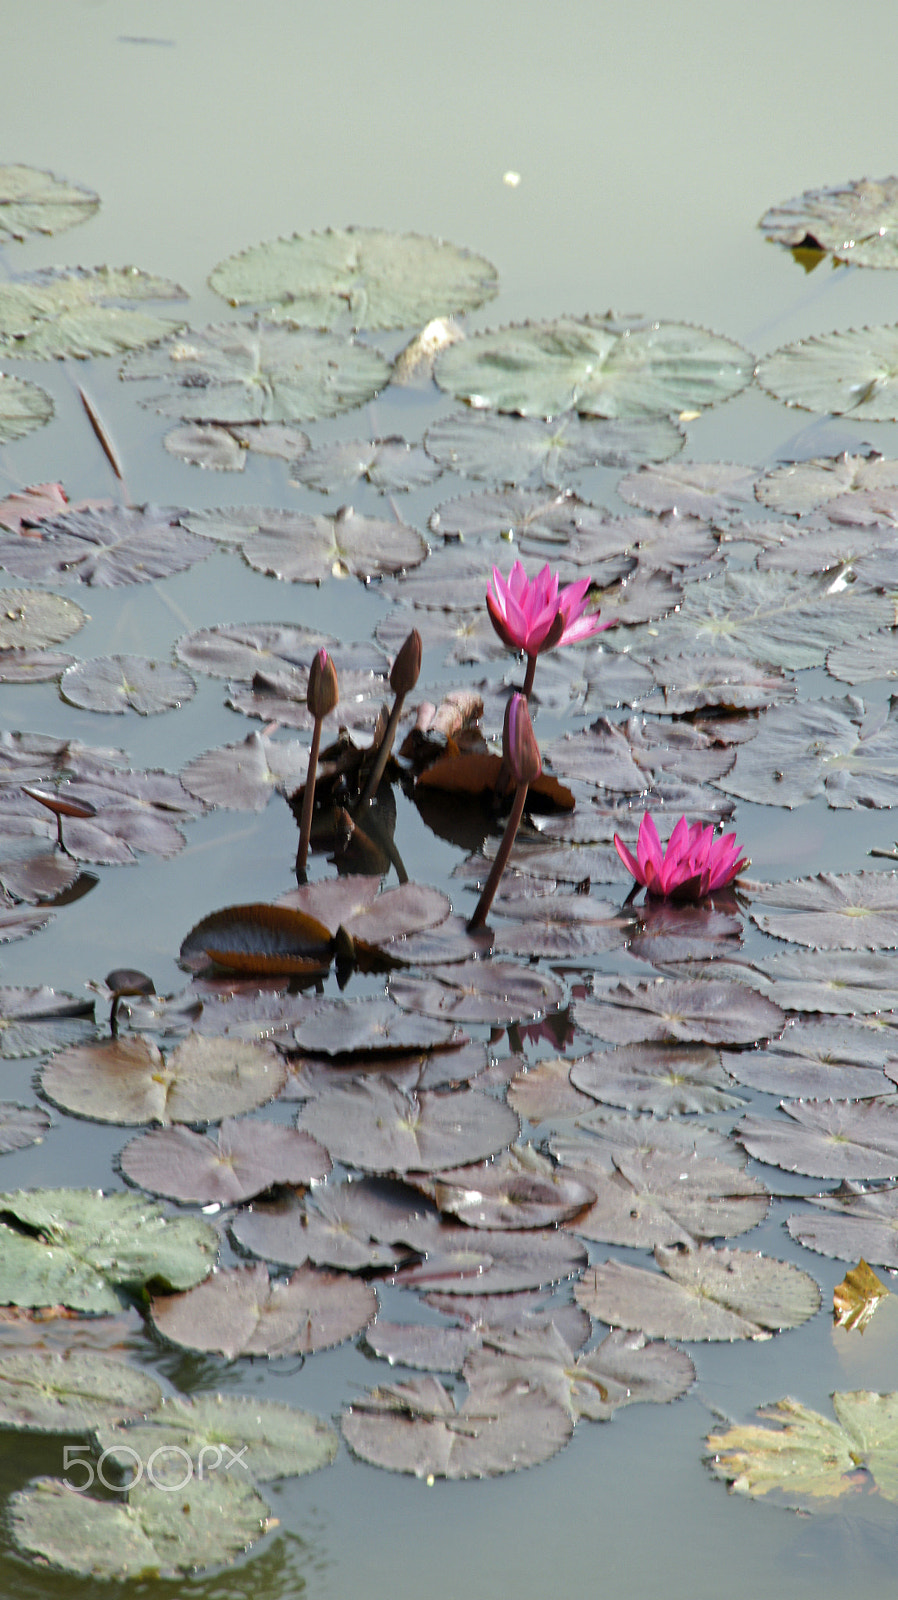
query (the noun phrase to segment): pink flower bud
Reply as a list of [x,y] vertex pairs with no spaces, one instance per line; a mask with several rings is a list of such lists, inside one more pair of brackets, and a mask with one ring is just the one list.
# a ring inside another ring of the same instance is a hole
[[542,771],[540,754],[533,730],[526,697],[516,692],[507,703],[503,733],[503,754],[516,786],[528,785],[536,780]]
[[396,657],[390,673],[390,685],[396,695],[405,695],[415,686],[420,673],[422,658],[422,642],[420,634],[417,629],[412,629]]
[[310,671],[307,693],[307,706],[312,715],[318,720],[323,720],[337,705],[339,698],[338,682],[334,665],[326,650],[322,648],[317,653],[313,660]]

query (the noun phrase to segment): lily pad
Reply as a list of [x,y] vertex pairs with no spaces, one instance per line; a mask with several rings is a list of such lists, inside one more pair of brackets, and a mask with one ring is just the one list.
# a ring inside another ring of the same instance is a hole
[[44,269],[0,286],[0,348],[18,359],[57,359],[110,355],[139,349],[172,333],[178,324],[121,303],[137,300],[179,300],[187,297],[177,284],[130,267],[115,269],[102,267],[94,269]]
[[[570,1077],[573,1086],[603,1103],[621,1106],[631,1111],[652,1111],[656,1116],[727,1110],[745,1102],[732,1092],[732,1078],[722,1069],[719,1052],[705,1047],[639,1043],[620,1046],[616,1049],[592,1054],[571,1063]],[[577,1002],[578,1010],[589,1002]]]
[[0,987],[0,1056],[11,1058],[50,1055],[66,1045],[81,1041],[95,1033],[93,1004],[56,991],[46,986],[29,988],[17,987]]
[[121,1422],[155,1410],[163,1400],[162,1390],[152,1377],[123,1361],[99,1352],[70,1349],[66,1352],[41,1350],[10,1351],[0,1354],[0,1420],[5,1429],[54,1433],[83,1433],[104,1423]]
[[272,1044],[203,1036],[192,1033],[164,1059],[157,1046],[140,1036],[103,1040],[91,1045],[73,1046],[55,1056],[42,1073],[42,1089],[49,1098],[67,1110],[96,1120],[129,1124],[214,1121],[250,1110],[275,1097],[286,1080],[286,1067]]
[[477,1167],[469,1165],[437,1172],[423,1186],[441,1210],[474,1227],[519,1229],[551,1226],[572,1217],[593,1202],[594,1192],[588,1180],[566,1173],[528,1144],[515,1145],[492,1161]]
[[795,515],[803,515],[844,495],[895,484],[898,466],[894,460],[884,460],[875,452],[870,455],[852,455],[844,452],[839,456],[786,463],[770,470],[757,482],[755,493],[759,502],[778,512]]
[[758,363],[757,377],[761,387],[786,404],[812,411],[849,416],[860,421],[892,421],[898,419],[898,325],[890,325],[833,332],[786,345]]
[[648,1337],[702,1340],[766,1339],[775,1330],[795,1327],[807,1321],[819,1309],[820,1293],[815,1281],[806,1273],[788,1263],[765,1256],[702,1245],[691,1251],[657,1246],[654,1253],[661,1273],[632,1267],[613,1260],[592,1267],[575,1289],[575,1297],[596,1319],[617,1326],[638,1328]]
[[358,1059],[363,1053],[375,1052],[382,1057],[392,1052],[425,1051],[447,1048],[464,1041],[465,1036],[455,1028],[402,1010],[392,1002],[377,996],[350,1002],[341,1000],[321,1001],[294,1030],[294,1042],[303,1052],[331,1056],[350,1056]]
[[235,810],[262,811],[275,793],[292,793],[304,783],[308,768],[308,749],[295,741],[276,740],[263,733],[253,732],[242,742],[206,752],[189,762],[181,774],[181,780],[187,791],[207,803]]
[[787,1220],[788,1232],[798,1242],[808,1248],[824,1255],[850,1261],[866,1260],[894,1271],[898,1268],[898,1190],[894,1186],[873,1190],[848,1180],[833,1194],[807,1197],[815,1211],[793,1214]]
[[370,1177],[319,1186],[300,1202],[294,1196],[259,1202],[241,1212],[232,1223],[233,1236],[244,1249],[271,1260],[290,1265],[300,1265],[308,1259],[316,1264],[352,1271],[392,1268],[408,1257],[422,1219],[436,1220],[436,1210],[420,1193],[398,1180]]
[[[697,1240],[734,1236],[751,1230],[764,1220],[770,1199],[761,1182],[714,1156],[681,1155],[656,1149],[645,1152],[620,1152],[614,1159],[614,1169],[608,1174],[593,1160],[586,1141],[570,1140],[564,1145],[564,1168],[593,1184],[597,1200],[569,1225],[573,1232],[587,1239],[629,1247],[690,1246]],[[578,1160],[578,1142],[582,1153]]]
[[148,583],[188,569],[211,553],[207,545],[184,527],[177,509],[148,506],[141,508],[115,506],[107,509],[76,511],[41,522],[38,535],[27,538],[9,533],[0,533],[0,564],[24,579],[75,582],[99,588]]
[[390,1084],[364,1081],[326,1092],[309,1103],[301,1112],[298,1124],[325,1145],[335,1159],[372,1172],[431,1170],[492,1155],[516,1138],[520,1127],[515,1113],[492,1098],[466,1088],[446,1095],[436,1091],[404,1094]]
[[24,240],[30,233],[55,234],[87,220],[96,213],[100,204],[99,196],[89,189],[58,178],[52,173],[24,165],[11,164],[0,167],[0,238],[4,242]]
[[575,410],[556,417],[551,421],[490,413],[465,411],[437,421],[425,434],[425,449],[440,466],[461,476],[518,486],[535,481],[561,490],[568,486],[572,474],[596,466],[629,470],[647,460],[660,461],[682,449],[684,435],[668,417],[635,417],[618,420],[581,418]]
[[[221,625],[187,634],[177,642],[176,653],[188,668],[213,677],[250,680],[257,671],[273,673],[280,669],[308,669],[315,654],[323,647],[332,655],[339,641],[314,629],[289,624],[259,623]],[[203,532],[207,527],[205,521],[196,516],[197,531]],[[238,542],[244,537],[245,529],[241,524],[235,530]],[[211,537],[221,537],[217,520],[212,526]]]
[[465,1360],[464,1376],[470,1384],[520,1383],[529,1387],[536,1385],[574,1417],[606,1422],[624,1405],[642,1402],[668,1403],[684,1394],[695,1380],[694,1366],[686,1353],[660,1341],[647,1344],[641,1333],[625,1330],[613,1330],[595,1350],[577,1356],[552,1322],[545,1328],[524,1333],[484,1331],[484,1343]]
[[893,176],[878,180],[864,178],[839,185],[806,191],[798,197],[768,210],[758,225],[768,238],[787,247],[831,252],[835,259],[869,267],[898,267],[898,178]]
[[118,1159],[124,1176],[152,1193],[183,1202],[232,1204],[246,1200],[276,1184],[305,1185],[327,1176],[332,1166],[326,1151],[307,1135],[275,1123],[257,1119],[224,1119],[214,1139],[180,1126],[154,1131],[129,1142]]
[[[596,981],[593,986],[602,998],[575,1001],[573,1015],[579,1026],[593,1036],[615,1043],[633,1043],[646,1040],[719,1043],[753,1043],[781,1032],[786,1017],[777,1005],[742,985],[715,980],[685,981],[657,979],[638,985],[625,980],[613,986]],[[585,1087],[575,1074],[573,1082]]]
[[419,446],[411,445],[402,438],[392,436],[384,439],[339,441],[309,449],[292,464],[291,480],[326,494],[349,492],[359,483],[367,483],[381,493],[403,492],[429,484],[440,475],[441,467]]
[[101,712],[122,714],[129,710],[148,715],[175,708],[192,699],[195,693],[195,682],[185,670],[139,656],[112,655],[77,664],[63,674],[60,691],[65,701],[85,709]]
[[433,372],[439,386],[478,409],[488,408],[548,418],[569,410],[611,418],[674,414],[687,410],[702,410],[740,391],[751,380],[754,358],[732,341],[684,324],[635,321],[627,326],[613,317],[577,319],[561,318],[553,322],[517,325],[474,336],[440,353]]
[[397,976],[391,979],[389,991],[394,1001],[405,1009],[422,1012],[426,1016],[451,1019],[460,1023],[483,1023],[495,1026],[535,1019],[558,1006],[563,998],[563,986],[554,978],[510,963],[472,960],[456,963],[426,977]]
[[372,1321],[378,1306],[374,1288],[343,1273],[324,1272],[307,1264],[298,1268],[287,1281],[271,1281],[264,1263],[222,1269],[188,1293],[156,1297],[151,1304],[150,1315],[156,1330],[174,1343],[187,1348],[220,1353],[231,1361],[241,1355],[294,1356],[332,1347],[361,1332]]
[[338,1438],[333,1428],[320,1418],[285,1403],[237,1394],[197,1394],[188,1396],[164,1397],[147,1420],[127,1427],[103,1425],[93,1431],[101,1453],[121,1460],[124,1476],[133,1475],[135,1455],[146,1464],[157,1450],[177,1455],[183,1472],[186,1455],[200,1474],[237,1472],[240,1477],[248,1473],[255,1483],[309,1474],[332,1463],[337,1452]]
[[0,1304],[43,1306],[61,1304],[90,1313],[119,1312],[122,1290],[134,1292],[157,1280],[179,1290],[201,1281],[211,1269],[218,1250],[218,1232],[201,1218],[167,1218],[160,1206],[120,1190],[107,1195],[95,1191],[71,1189],[27,1191],[0,1195],[0,1211],[8,1220],[0,1225]]
[[270,1509],[248,1481],[211,1473],[206,1479],[193,1478],[188,1496],[168,1492],[172,1485],[156,1488],[143,1481],[132,1488],[127,1505],[73,1493],[67,1481],[43,1477],[10,1500],[10,1530],[17,1549],[44,1564],[92,1580],[144,1580],[148,1572],[161,1578],[191,1577],[204,1566],[217,1566],[239,1554],[266,1531]]
[[887,711],[877,708],[868,715],[863,702],[852,695],[839,700],[821,700],[771,708],[761,719],[756,738],[737,750],[734,768],[717,782],[726,792],[767,805],[795,806],[823,793],[832,807],[890,807],[898,802],[898,697],[891,697]]
[[48,422],[54,414],[54,404],[49,394],[36,384],[0,373],[0,443],[7,443],[25,436]]
[[124,379],[157,380],[162,386],[140,400],[143,405],[167,417],[227,424],[257,422],[299,422],[337,414],[365,403],[388,381],[390,368],[384,358],[370,347],[332,335],[269,323],[236,324],[231,322],[185,332],[184,337],[127,362],[121,374]]
[[890,1087],[880,1070],[898,1054],[898,1032],[883,1019],[871,1019],[871,1025],[857,1019],[804,1018],[788,1023],[780,1039],[762,1051],[724,1052],[724,1064],[736,1081],[771,1093],[813,1099],[870,1098],[886,1093]]
[[822,1499],[833,1499],[857,1492],[857,1468],[866,1468],[881,1496],[891,1503],[898,1499],[898,1394],[856,1391],[832,1393],[838,1425],[793,1399],[783,1399],[759,1411],[759,1417],[775,1426],[735,1425],[723,1433],[708,1435],[709,1465],[715,1476],[726,1479],[733,1491],[757,1498],[776,1490],[778,1502],[806,1509]]
[[775,910],[752,909],[751,918],[766,933],[819,950],[869,950],[898,948],[898,873],[860,872],[837,874],[821,873],[813,877],[776,884],[755,886],[752,897],[754,907],[773,906]]
[[0,1102],[0,1154],[26,1147],[34,1143],[40,1143],[51,1126],[51,1120],[46,1112],[36,1107],[27,1107],[11,1102]]
[[195,513],[185,518],[185,525],[210,537],[222,537],[240,544],[247,562],[257,569],[287,581],[321,583],[331,576],[354,576],[366,580],[419,565],[429,553],[427,543],[417,531],[405,524],[363,516],[344,506],[332,516],[256,507],[236,507],[214,512]]
[[756,958],[756,966],[774,986],[772,995],[784,1010],[855,1014],[866,1014],[898,1008],[898,977],[893,956],[865,951],[825,951],[786,950],[770,955],[762,954]]
[[730,514],[743,511],[746,502],[752,502],[757,470],[725,462],[677,462],[660,466],[647,467],[619,482],[617,491],[624,500],[655,512],[675,512],[680,516],[693,516],[716,521],[725,520]]
[[247,250],[216,265],[209,277],[210,286],[233,305],[263,304],[286,321],[311,328],[329,328],[349,320],[353,328],[380,329],[421,326],[435,318],[472,310],[494,296],[498,288],[496,271],[488,261],[441,240],[374,229],[354,228],[277,239]]
[[871,1179],[893,1178],[898,1170],[898,1096],[857,1100],[783,1100],[779,1107],[786,1117],[774,1119],[747,1114],[736,1127],[735,1134],[754,1158],[790,1171],[831,1179]]

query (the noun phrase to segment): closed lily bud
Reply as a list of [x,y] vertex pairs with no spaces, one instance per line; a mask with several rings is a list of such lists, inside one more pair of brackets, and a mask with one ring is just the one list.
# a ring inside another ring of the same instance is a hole
[[536,780],[542,771],[540,754],[533,730],[526,697],[516,692],[507,703],[503,733],[503,752],[506,763],[516,786],[528,785]]
[[313,660],[310,671],[307,693],[307,706],[312,715],[319,720],[327,716],[337,705],[339,698],[338,682],[334,664],[327,651],[322,648],[317,653]]
[[405,696],[414,687],[419,677],[422,660],[422,639],[417,629],[412,629],[396,657],[390,673],[390,685],[395,694]]

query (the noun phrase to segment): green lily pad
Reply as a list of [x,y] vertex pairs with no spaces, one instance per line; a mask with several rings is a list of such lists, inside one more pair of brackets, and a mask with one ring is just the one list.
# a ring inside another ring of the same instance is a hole
[[776,1490],[778,1502],[808,1509],[808,1503],[858,1492],[857,1468],[866,1468],[881,1496],[892,1503],[898,1500],[898,1394],[864,1391],[834,1392],[832,1398],[837,1424],[789,1397],[759,1411],[759,1417],[776,1426],[737,1425],[706,1439],[711,1453],[707,1463],[715,1476],[726,1479],[732,1491],[758,1498]]
[[0,1210],[10,1221],[0,1224],[0,1304],[43,1306],[58,1304],[93,1313],[120,1311],[122,1290],[134,1291],[155,1279],[181,1290],[201,1281],[211,1269],[218,1249],[218,1232],[208,1223],[198,1218],[167,1218],[160,1206],[126,1192],[103,1193],[76,1189],[48,1189],[0,1194]]
[[110,355],[139,349],[172,333],[179,324],[120,304],[127,301],[186,299],[185,293],[177,284],[131,267],[116,269],[102,267],[94,269],[45,269],[0,286],[0,348],[18,359],[57,359]]
[[525,323],[477,335],[442,352],[433,372],[439,386],[478,409],[488,408],[548,419],[571,409],[583,414],[615,418],[673,414],[690,410],[702,410],[741,391],[751,380],[755,360],[735,342],[685,324],[635,321],[627,326],[610,318],[560,319],[546,323]]
[[768,238],[787,247],[829,252],[838,260],[869,267],[898,268],[898,177],[891,176],[880,180],[862,179],[835,186],[806,191],[799,196],[768,210],[758,225]]
[[850,416],[861,421],[893,421],[898,419],[898,324],[831,332],[784,346],[760,362],[756,376],[762,388],[786,404],[812,411]]
[[330,328],[349,319],[353,328],[380,329],[420,326],[434,318],[472,310],[494,296],[498,286],[495,268],[486,260],[441,240],[365,228],[351,228],[269,241],[219,263],[209,276],[210,286],[233,305],[257,304],[266,306],[271,314],[303,327]]
[[54,403],[50,396],[38,385],[0,373],[0,443],[6,443],[25,436],[48,422],[54,413]]
[[568,486],[572,473],[597,466],[630,470],[646,461],[661,461],[681,450],[685,435],[668,417],[629,417],[621,420],[582,418],[574,409],[547,422],[541,419],[466,410],[438,421],[425,433],[425,449],[444,468],[465,477],[520,486],[531,482],[562,489]]
[[230,1474],[242,1479],[247,1473],[256,1483],[304,1475],[331,1464],[339,1446],[335,1430],[322,1419],[284,1403],[245,1395],[199,1393],[190,1398],[179,1396],[164,1398],[147,1420],[126,1427],[106,1425],[93,1429],[99,1450],[114,1457],[119,1450],[124,1475],[134,1474],[134,1454],[145,1464],[157,1449],[178,1454],[183,1466],[185,1454],[197,1467],[202,1463],[204,1473]]
[[100,204],[99,196],[86,188],[57,178],[50,172],[23,165],[12,164],[0,166],[0,242],[23,241],[29,233],[56,234],[87,220],[96,213]]
[[247,324],[225,323],[206,327],[128,361],[120,373],[124,379],[157,379],[162,387],[141,399],[141,404],[165,416],[225,424],[259,422],[294,422],[335,415],[365,403],[389,380],[389,366],[382,356],[370,347],[330,334],[262,322]]
[[[133,1487],[126,1505],[73,1492],[65,1480],[43,1478],[15,1494],[10,1501],[10,1529],[15,1546],[23,1553],[62,1571],[93,1579],[144,1580],[148,1574],[161,1577],[192,1575],[204,1566],[218,1565],[243,1551],[267,1530],[269,1509],[249,1481],[214,1473],[203,1479],[198,1474],[190,1480],[189,1494],[171,1492],[173,1483],[156,1488],[144,1480]],[[178,1470],[183,1476],[183,1461],[178,1462]]]
[[163,1398],[159,1385],[146,1373],[108,1354],[72,1349],[65,1352],[44,1350],[12,1350],[0,1354],[0,1422],[4,1428],[55,1433],[82,1433],[106,1423],[122,1422],[156,1410]]

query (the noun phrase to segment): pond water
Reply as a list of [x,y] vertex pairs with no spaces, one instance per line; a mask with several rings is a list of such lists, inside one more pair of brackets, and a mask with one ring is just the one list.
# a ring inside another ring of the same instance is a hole
[[[51,170],[100,193],[100,213],[77,231],[8,246],[1,261],[6,275],[48,265],[135,265],[181,283],[193,327],[223,318],[206,276],[219,260],[267,238],[350,224],[439,236],[484,255],[498,267],[499,296],[467,319],[468,331],[529,319],[614,312],[701,324],[761,355],[796,337],[896,320],[896,274],[823,264],[808,276],[755,228],[767,207],[810,188],[889,172],[894,163],[893,6],[876,0],[850,12],[836,0],[722,7],[691,0],[664,9],[645,0],[459,1],[448,7],[338,0],[326,7],[133,0],[34,0],[4,16],[3,160]],[[691,1344],[697,1385],[672,1407],[634,1406],[606,1425],[580,1423],[571,1444],[547,1465],[483,1482],[426,1484],[340,1455],[330,1470],[266,1489],[279,1526],[236,1567],[189,1582],[129,1585],[129,1593],[332,1600],[361,1593],[407,1597],[624,1593],[631,1600],[747,1600],[759,1594],[841,1597],[850,1583],[872,1599],[894,1592],[894,1518],[884,1501],[807,1518],[730,1496],[701,1463],[707,1432],[787,1393],[827,1414],[832,1390],[895,1388],[898,1321],[887,1304],[862,1339],[832,1329],[832,1292],[847,1264],[800,1250],[783,1226],[797,1196],[820,1184],[749,1163],[778,1194],[766,1222],[740,1244],[801,1264],[821,1285],[822,1311],[802,1329],[755,1344]],[[99,886],[32,939],[3,946],[0,981],[76,992],[123,963],[150,972],[161,994],[184,986],[176,954],[189,926],[221,905],[270,899],[290,887],[297,830],[278,800],[259,814],[218,811],[187,826],[188,846],[170,861],[101,869]],[[314,492],[288,483],[283,462],[253,457],[240,477],[188,468],[161,448],[170,422],[142,409],[112,360],[83,363],[6,362],[6,369],[51,391],[57,418],[0,456],[0,490],[58,478],[72,499],[114,495],[117,488],[82,410],[76,385],[89,389],[124,461],[129,499],[198,508],[239,503],[333,510]],[[387,609],[374,584],[280,584],[221,549],[195,568],[152,585],[77,592],[91,620],[70,646],[80,658],[125,651],[166,659],[182,634],[229,620],[303,623],[348,639],[368,640]],[[221,682],[203,677],[191,704],[154,718],[100,716],[63,704],[55,684],[0,687],[1,726],[125,748],[135,767],[178,770],[197,753],[244,737],[251,726],[225,707]],[[830,455],[867,446],[898,455],[898,428],[790,411],[754,386],[689,424],[683,458],[767,466],[781,458]],[[184,1392],[219,1389],[284,1400],[328,1418],[388,1373],[352,1343],[299,1362],[216,1362],[136,1337],[131,1353]],[[862,869],[898,835],[889,810],[830,810],[818,799],[793,812],[739,801],[734,822],[758,880]],[[55,1116],[44,1144],[3,1157],[3,1186],[121,1186],[114,1159],[133,1131]],[[413,440],[456,404],[433,389],[389,390],[365,408],[310,427],[316,441],[397,433]],[[432,835],[403,801],[396,832],[410,876],[461,894],[450,874],[463,854]],[[0,1434],[0,1498],[62,1465],[58,1440]],[[0,1554],[0,1592],[46,1600],[98,1590],[21,1563]],[[399,499],[404,520],[422,529],[435,504],[478,486],[450,476]],[[617,513],[616,472],[598,469],[577,478],[578,492]],[[33,1062],[3,1062],[3,1099],[32,1100]],[[483,677],[483,668],[446,670],[436,649],[424,658],[427,688]],[[800,696],[845,693],[819,669],[798,674]],[[382,1291],[384,1317],[415,1317],[400,1290]],[[583,722],[543,715],[536,725],[541,742]],[[383,515],[383,498],[366,485],[353,496],[357,511]],[[748,1108],[773,1115],[774,1098],[747,1089]],[[746,955],[771,948],[745,918]],[[886,704],[887,683],[859,688],[868,704]],[[378,992],[382,979],[353,980],[349,995]],[[635,971],[624,954],[596,962],[606,970]],[[392,355],[409,335],[373,339]],[[490,662],[485,674],[497,682],[508,663]],[[289,1122],[293,1105],[263,1113]],[[644,1253],[610,1251],[636,1265]]]

